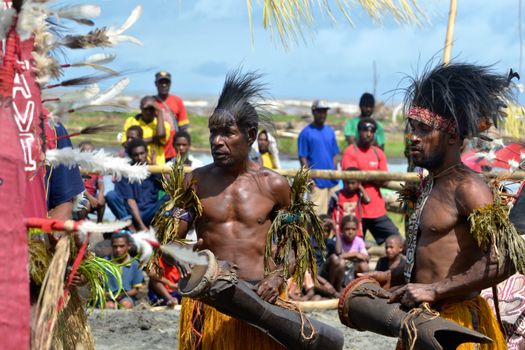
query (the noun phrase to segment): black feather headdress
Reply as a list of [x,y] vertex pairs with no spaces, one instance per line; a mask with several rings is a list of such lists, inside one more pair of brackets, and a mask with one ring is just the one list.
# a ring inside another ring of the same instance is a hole
[[225,82],[216,107],[209,120],[209,125],[229,125],[236,124],[241,130],[245,131],[252,128],[258,129],[259,125],[264,125],[265,128],[271,128],[271,121],[264,102],[266,91],[266,85],[260,82],[262,75],[256,72],[251,72],[243,73],[238,69],[227,74]]
[[454,120],[461,138],[468,138],[477,136],[491,125],[496,125],[499,120],[506,116],[502,109],[513,99],[509,84],[509,80],[512,76],[501,75],[493,72],[489,66],[482,66],[463,63],[451,63],[446,65],[441,64],[425,72],[419,77],[413,78],[411,83],[406,92],[405,101],[406,108],[416,107],[425,109],[440,116],[446,120]]

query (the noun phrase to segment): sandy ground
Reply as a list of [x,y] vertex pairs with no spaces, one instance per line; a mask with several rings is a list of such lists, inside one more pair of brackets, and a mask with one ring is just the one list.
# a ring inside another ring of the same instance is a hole
[[[105,310],[103,315],[97,310],[89,317],[95,339],[97,349],[108,350],[129,348],[134,349],[154,350],[159,349],[177,349],[177,333],[179,317],[179,310],[161,309],[147,310],[139,306],[132,311],[120,310]],[[336,327],[344,332],[345,340],[344,349],[367,350],[393,350],[397,340],[368,332],[359,332],[343,326],[339,321],[336,310],[318,312],[310,312],[309,316]]]

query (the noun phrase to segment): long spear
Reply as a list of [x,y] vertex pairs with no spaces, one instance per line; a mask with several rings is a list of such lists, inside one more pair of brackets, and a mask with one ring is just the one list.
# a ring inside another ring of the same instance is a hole
[[444,64],[448,64],[450,62],[453,37],[457,8],[457,0],[451,0],[450,5],[448,21],[444,51],[444,56],[443,60]]

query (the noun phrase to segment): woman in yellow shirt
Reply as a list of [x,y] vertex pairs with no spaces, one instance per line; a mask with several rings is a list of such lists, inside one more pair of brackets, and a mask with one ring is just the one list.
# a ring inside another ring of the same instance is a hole
[[164,152],[164,145],[168,140],[170,133],[170,126],[164,119],[164,112],[157,107],[155,97],[151,96],[146,96],[141,99],[140,104],[141,113],[133,117],[128,118],[125,123],[122,141],[124,145],[126,141],[126,132],[128,128],[134,125],[137,125],[141,127],[143,131],[143,140],[148,144],[148,151],[151,163],[160,165],[166,163]]
[[[271,137],[266,130],[261,130],[259,134],[257,139],[258,143],[258,148],[262,165],[270,169],[277,169],[281,167],[279,167],[278,156],[277,151],[276,144],[272,145],[271,142]],[[272,148],[275,148],[274,152],[272,152]]]

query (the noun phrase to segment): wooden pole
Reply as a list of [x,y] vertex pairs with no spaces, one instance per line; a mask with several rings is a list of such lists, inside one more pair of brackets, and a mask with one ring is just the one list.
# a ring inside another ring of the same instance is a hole
[[[315,178],[339,180],[375,181],[382,182],[388,182],[385,187],[395,189],[400,189],[401,184],[399,182],[420,182],[420,174],[413,172],[396,172],[374,171],[351,171],[329,170],[309,170],[309,178]],[[513,172],[497,172],[483,173],[483,176],[489,179],[499,177],[508,180],[525,180],[525,171],[515,171]],[[148,166],[149,173],[170,173],[171,169],[169,166],[161,165]],[[284,176],[290,177],[294,177],[299,169],[277,169],[275,171]],[[184,172],[191,172],[191,168],[186,167]]]
[[443,61],[445,65],[449,63],[451,58],[451,53],[454,29],[457,10],[457,0],[451,0],[450,3],[449,15],[445,43],[444,52],[444,56]]

